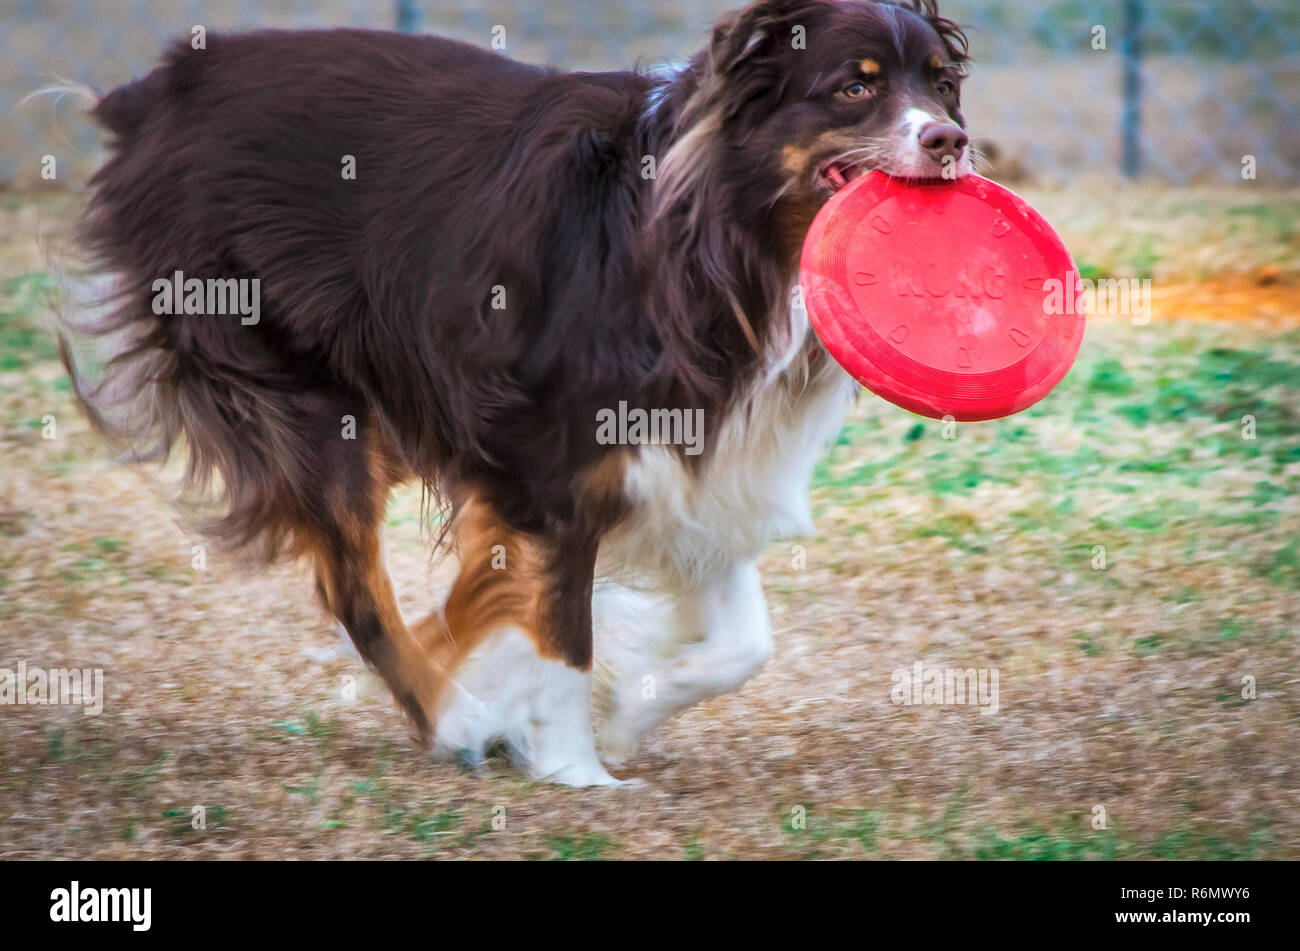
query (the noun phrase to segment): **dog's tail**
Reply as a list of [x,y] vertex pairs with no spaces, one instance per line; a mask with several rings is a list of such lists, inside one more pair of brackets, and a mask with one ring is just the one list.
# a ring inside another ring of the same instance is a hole
[[[328,384],[320,385],[276,351],[264,326],[250,326],[238,316],[200,317],[177,314],[174,269],[182,269],[183,279],[231,275],[226,262],[212,261],[194,251],[187,228],[169,209],[156,163],[162,135],[149,113],[161,98],[157,71],[90,104],[89,114],[117,137],[113,154],[91,181],[91,198],[76,235],[54,260],[62,294],[54,309],[60,352],[74,395],[90,421],[128,463],[167,461],[174,453],[185,458],[177,495],[194,529],[229,548],[243,549],[254,562],[275,557],[292,541],[296,514],[315,504],[322,467],[312,448],[322,437],[312,426],[353,412],[361,426],[363,407],[339,405],[339,393]],[[50,86],[50,94],[70,94],[66,86]],[[84,104],[87,90],[75,92]]]
[[[138,462],[165,459],[183,426],[178,407],[162,391],[175,376],[177,357],[162,344],[156,318],[140,305],[139,295],[131,291],[129,273],[114,271],[113,255],[104,253],[108,242],[102,214],[96,220],[88,213],[78,234],[68,242],[45,250],[58,279],[59,293],[54,309],[60,354],[76,398],[92,424],[121,452],[122,462]],[[47,98],[53,111],[68,98],[84,113],[118,136],[131,136],[144,121],[139,97],[122,94],[140,83],[132,83],[104,97],[90,86],[59,78],[31,92],[21,100],[20,105]]]
[[83,150],[64,124],[60,108],[65,101],[70,101],[75,111],[83,117],[93,111],[100,99],[99,93],[89,85],[51,74],[51,81],[31,91],[18,102],[18,107],[22,109],[30,107],[29,111],[34,111],[36,103],[46,103],[49,114],[50,133],[60,138],[67,151],[82,155]]
[[51,100],[51,109],[56,109],[64,99],[72,99],[83,112],[90,112],[100,100],[100,94],[88,85],[75,82],[58,76],[50,82],[30,92],[18,103],[22,107],[35,100],[47,98]]
[[139,276],[128,271],[64,276],[60,306],[56,309],[60,354],[77,401],[92,424],[127,463],[165,462],[183,448],[184,466],[177,494],[195,529],[230,548],[243,548],[258,561],[279,555],[291,526],[283,523],[285,492],[312,480],[301,446],[310,437],[294,414],[311,394],[277,399],[276,389],[293,390],[281,367],[250,334],[236,346],[219,332],[231,329],[228,317],[221,323],[155,313],[153,294],[142,291]]
[[160,85],[166,81],[163,72],[155,71],[139,79],[120,86],[104,95],[89,85],[56,75],[51,77],[51,81],[29,92],[19,103],[20,108],[38,100],[49,100],[51,110],[57,110],[65,100],[70,100],[80,112],[90,115],[105,129],[118,136],[128,137],[138,132],[151,113],[151,103],[156,101]]
[[[140,404],[149,403],[157,358],[147,359],[135,340],[140,334],[140,327],[131,325],[126,308],[121,306],[117,275],[98,273],[80,261],[81,251],[77,238],[69,242],[45,246],[46,257],[58,279],[59,292],[53,308],[61,356],[75,396],[94,426],[124,450],[125,458],[136,461],[165,455],[165,422]],[[51,112],[70,99],[81,113],[94,117],[103,98],[93,87],[57,76],[52,81],[28,93],[19,103],[20,108],[39,100],[48,100]],[[85,352],[84,345],[94,338],[103,338],[92,355]],[[119,119],[107,127],[119,133],[128,127]],[[92,364],[98,366],[98,373],[89,369]],[[141,450],[147,442],[153,448]],[[92,373],[99,378],[92,383]]]

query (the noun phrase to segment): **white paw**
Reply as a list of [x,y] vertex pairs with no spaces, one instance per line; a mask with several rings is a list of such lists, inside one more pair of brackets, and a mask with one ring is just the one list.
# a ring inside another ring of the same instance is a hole
[[483,761],[485,748],[501,740],[509,751],[512,759],[534,779],[577,787],[630,785],[610,775],[596,752],[590,717],[591,675],[563,663],[539,657],[532,641],[522,633],[509,628],[476,655],[451,684],[448,699],[437,721],[435,749],[471,766]]
[[632,778],[620,780],[614,777],[599,763],[579,763],[567,764],[548,771],[545,766],[529,763],[526,768],[532,779],[576,788],[589,787],[632,787],[644,785],[642,780]]
[[455,691],[454,699],[443,710],[437,721],[433,749],[436,758],[457,761],[473,767],[484,762],[486,749],[501,737],[503,729],[500,717],[489,704],[480,700],[453,682],[449,688]]
[[602,759],[610,765],[617,767],[623,765],[635,752],[646,736],[654,731],[660,719],[652,703],[638,699],[630,703],[622,703],[615,706],[608,719],[597,734],[596,741]]

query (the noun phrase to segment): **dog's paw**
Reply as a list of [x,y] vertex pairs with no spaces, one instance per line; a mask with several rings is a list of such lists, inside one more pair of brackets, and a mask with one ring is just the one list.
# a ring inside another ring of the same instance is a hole
[[631,788],[644,785],[644,781],[635,778],[621,779],[615,778],[599,763],[570,763],[549,771],[543,766],[539,766],[531,763],[527,764],[527,771],[535,780],[577,788],[604,787],[616,788],[621,787]]
[[456,693],[453,700],[439,715],[433,739],[432,750],[436,759],[455,762],[468,769],[482,764],[490,747],[501,739],[503,728],[491,706],[457,685],[452,684]]
[[654,730],[658,720],[645,705],[620,705],[615,707],[608,719],[596,735],[596,744],[603,761],[613,767],[618,768],[624,765],[638,749],[646,735]]

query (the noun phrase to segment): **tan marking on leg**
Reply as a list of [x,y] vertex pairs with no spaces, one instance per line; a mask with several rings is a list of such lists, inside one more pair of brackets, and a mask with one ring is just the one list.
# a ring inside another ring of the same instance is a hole
[[311,558],[316,567],[319,590],[328,609],[343,623],[363,659],[380,675],[410,719],[421,742],[431,737],[439,691],[445,678],[429,651],[425,650],[404,622],[382,557],[381,530],[390,485],[403,478],[403,468],[377,438],[367,437],[364,449],[369,489],[368,498],[350,498],[345,479],[331,483],[325,494],[326,516],[299,517],[294,533],[299,552]]
[[589,520],[598,526],[601,533],[609,530],[626,512],[628,501],[626,495],[626,474],[630,453],[627,449],[617,449],[609,452],[595,465],[587,469],[580,478],[578,488],[579,504]]
[[[583,670],[590,667],[590,598],[598,529],[578,533],[579,539],[545,538],[517,531],[505,523],[489,504],[474,496],[461,506],[451,529],[461,568],[442,610],[428,616],[413,628],[423,648],[431,653],[438,668],[450,675],[490,635],[505,628],[518,628],[532,640],[540,657],[564,662]],[[583,473],[577,487],[578,507],[592,524],[606,529],[621,517],[626,507],[624,484],[627,454],[616,450]]]
[[488,505],[475,498],[461,505],[452,528],[453,542],[461,567],[442,610],[434,612],[413,627],[414,636],[444,676],[437,689],[439,699],[454,671],[490,634],[511,627],[519,629],[533,640],[540,656],[559,660],[546,638],[538,637],[541,606],[545,586],[544,556],[537,540],[508,528]]

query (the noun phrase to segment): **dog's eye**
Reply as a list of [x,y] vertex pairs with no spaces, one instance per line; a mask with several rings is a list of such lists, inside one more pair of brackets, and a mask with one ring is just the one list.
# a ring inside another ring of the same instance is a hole
[[937,85],[936,89],[940,94],[945,96],[952,95],[955,91],[955,84],[948,80],[941,80]]
[[847,97],[853,99],[861,98],[867,95],[868,91],[868,87],[863,82],[854,82],[843,88],[843,94]]

